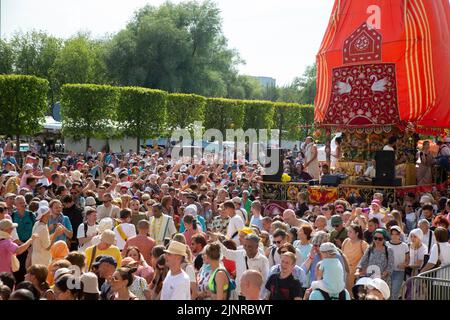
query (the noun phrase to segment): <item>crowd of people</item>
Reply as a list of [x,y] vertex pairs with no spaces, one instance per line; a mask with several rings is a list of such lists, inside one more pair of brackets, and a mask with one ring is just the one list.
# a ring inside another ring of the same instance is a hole
[[[410,293],[403,284],[407,278],[437,267],[450,265],[449,221],[450,217],[450,200],[445,193],[407,194],[401,203],[391,204],[378,192],[369,203],[341,199],[320,206],[308,204],[308,194],[300,193],[293,207],[276,216],[266,214],[261,193],[263,169],[257,162],[239,165],[174,163],[165,153],[149,149],[142,155],[130,153],[123,157],[91,150],[88,154],[78,155],[71,153],[63,159],[49,156],[42,169],[30,162],[19,168],[12,154],[3,159],[0,183],[0,300],[260,300],[339,300],[362,299],[371,300],[406,299]],[[307,157],[300,162],[298,170],[316,167],[315,146],[308,144]],[[314,177],[320,174],[314,169],[309,175]]]

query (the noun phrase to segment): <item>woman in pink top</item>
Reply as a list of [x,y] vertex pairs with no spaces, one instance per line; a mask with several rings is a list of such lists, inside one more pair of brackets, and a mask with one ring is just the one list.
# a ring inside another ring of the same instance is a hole
[[6,272],[13,273],[12,264],[13,258],[17,263],[16,267],[19,267],[19,261],[13,256],[22,254],[30,247],[33,242],[38,236],[34,233],[31,238],[23,244],[19,246],[13,240],[11,235],[14,229],[19,225],[15,223],[8,219],[4,219],[0,221],[0,272]]

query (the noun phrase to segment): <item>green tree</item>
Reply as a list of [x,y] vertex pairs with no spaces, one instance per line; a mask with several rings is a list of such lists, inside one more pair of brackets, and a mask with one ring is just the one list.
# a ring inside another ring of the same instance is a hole
[[307,67],[302,77],[296,78],[293,83],[293,86],[297,88],[300,92],[299,99],[298,103],[303,104],[314,104],[316,92],[317,68],[317,64],[312,65]]
[[235,67],[240,61],[235,51],[229,49],[225,38],[222,32],[222,24],[219,10],[216,4],[210,1],[205,1],[201,3],[191,1],[179,4],[166,3],[158,7],[147,6],[136,12],[134,17],[127,27],[112,38],[107,50],[106,63],[113,80],[116,84],[138,86],[161,89],[171,92],[195,93],[207,96],[226,96],[228,79],[237,74]]
[[117,113],[119,98],[119,89],[106,85],[84,84],[64,84],[61,89],[61,93],[62,97],[61,102],[62,130],[64,135],[77,139],[86,138],[86,150],[90,143],[90,138],[95,137],[107,137],[111,135],[111,132],[117,124]]
[[48,79],[50,76],[50,71],[61,48],[62,41],[57,38],[38,31],[34,31],[23,34],[24,33],[16,33],[11,40],[11,45],[13,49],[15,58],[14,64],[16,73],[21,74],[33,75]]
[[205,97],[193,94],[169,94],[167,101],[167,113],[168,111],[167,125],[170,129],[181,128],[187,128],[194,124],[195,121],[204,121],[205,115],[206,99]]
[[84,83],[107,84],[108,80],[106,66],[104,60],[105,45],[104,42],[90,39],[89,34],[78,34],[78,35],[65,41],[64,46],[60,51],[56,59],[53,67],[51,71],[51,78],[54,79],[56,92],[59,93],[60,86],[67,83]]
[[262,86],[258,80],[250,76],[239,75],[234,77],[228,81],[228,98],[237,99],[258,100],[262,99],[264,90]]
[[13,50],[10,44],[4,40],[0,39],[0,74],[8,74],[13,72],[14,56]]
[[133,87],[120,87],[120,97],[118,107],[118,115],[117,119],[122,131],[126,136],[137,138],[137,143],[136,152],[140,151],[140,138],[158,137],[165,126],[167,113],[166,111],[167,93],[160,90],[153,90],[145,88]]
[[45,121],[45,114],[47,107],[47,103],[48,81],[34,76],[18,75],[0,75],[0,117],[2,120],[1,133],[10,136],[16,137],[17,143],[17,151],[20,151],[20,135],[33,135],[37,133],[42,129],[42,125]]

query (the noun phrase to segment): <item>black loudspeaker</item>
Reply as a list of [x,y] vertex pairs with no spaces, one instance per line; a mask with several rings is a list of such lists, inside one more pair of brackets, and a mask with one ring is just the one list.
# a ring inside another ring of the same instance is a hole
[[402,179],[400,178],[389,179],[385,178],[373,178],[372,181],[372,185],[375,186],[390,186],[395,187],[402,186]]
[[[278,153],[278,169],[276,172],[272,172],[272,174],[264,174],[263,177],[263,181],[266,182],[281,182],[281,177],[283,173],[284,168],[283,167],[283,157],[282,150],[278,148],[268,148],[267,151],[267,156],[268,158],[272,157],[272,154],[277,153]],[[267,168],[271,168],[272,164],[271,161],[263,165],[267,172]]]
[[375,156],[376,166],[376,178],[379,179],[394,180],[395,178],[395,152],[391,151],[377,151]]
[[327,175],[322,175],[320,182],[320,185],[335,186],[335,187],[339,185],[341,181],[341,177],[339,175],[333,174],[329,174]]

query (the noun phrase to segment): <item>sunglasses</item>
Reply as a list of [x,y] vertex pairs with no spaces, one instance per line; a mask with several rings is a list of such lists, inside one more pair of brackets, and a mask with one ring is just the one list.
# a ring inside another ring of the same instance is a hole
[[273,244],[281,244],[281,241],[273,241]]
[[280,251],[280,254],[283,254],[289,252],[286,250],[282,251]]
[[380,241],[384,241],[384,237],[373,237],[373,240]]
[[320,210],[325,211],[329,211],[331,209],[327,208],[323,208]]
[[343,211],[336,211],[337,214],[343,214],[345,212]]

